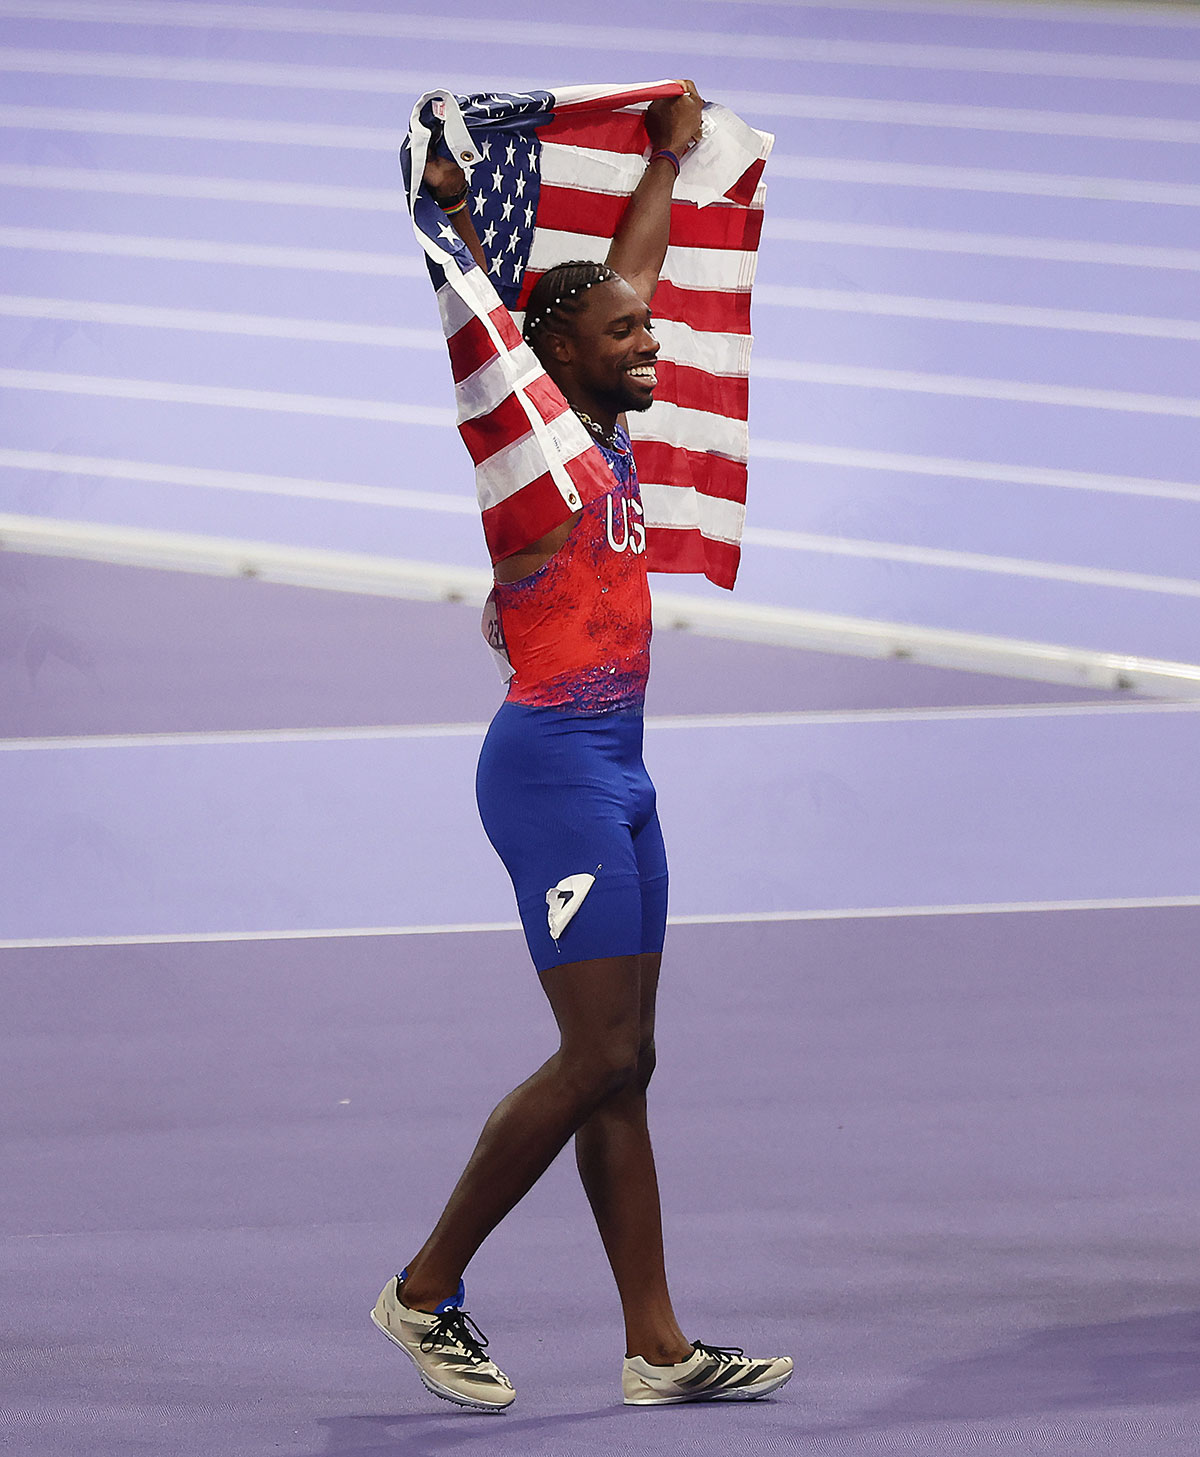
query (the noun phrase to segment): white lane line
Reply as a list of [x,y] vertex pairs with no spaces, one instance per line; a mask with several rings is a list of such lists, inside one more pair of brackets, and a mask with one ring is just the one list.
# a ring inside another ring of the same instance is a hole
[[[903,392],[1186,418],[1200,418],[1200,400],[1188,398],[1000,380],[790,361],[760,361],[754,373],[760,378],[833,387]],[[222,386],[186,385],[162,381],[0,368],[0,387],[74,395],[307,414],[444,428],[455,423],[454,410],[341,397],[320,396]]]
[[1196,68],[1178,60],[891,42],[818,40],[783,35],[580,25],[536,19],[495,21],[434,14],[394,14],[364,10],[304,9],[271,5],[237,6],[230,4],[142,0],[1,0],[0,15],[33,19],[88,21],[105,24],[131,24],[430,41],[451,47],[461,44],[615,52],[624,56],[633,45],[642,54],[693,55],[722,59],[733,57],[778,61],[814,61],[1057,76],[1081,76],[1149,82],[1195,81]]
[[0,294],[0,316],[136,327],[159,328],[205,333],[376,346],[445,353],[447,341],[440,331],[279,316],[109,303],[101,301]]
[[337,501],[341,503],[423,510],[446,514],[478,516],[479,508],[473,496],[261,474],[58,453],[0,448],[0,467],[88,477],[283,496],[289,498]]
[[[1193,145],[1200,140],[1200,122],[1168,118],[848,97],[790,92],[727,91],[718,87],[710,95],[744,115],[944,129],[963,129]],[[29,52],[0,48],[0,73],[63,74],[285,86],[375,92],[395,96],[450,84],[444,77],[435,84],[430,73],[398,72],[232,63],[224,71],[221,63],[68,52]],[[0,110],[0,125],[126,133],[131,124],[142,135],[145,127],[168,128],[151,134],[354,147],[377,145],[378,130],[333,126],[323,123],[278,123],[270,132],[256,131],[254,137],[194,128],[263,126],[231,118],[184,117],[20,105]],[[1200,84],[1200,63],[1170,63],[1180,68],[1179,80]],[[482,78],[472,78],[462,89],[478,89]],[[928,55],[927,47],[911,47],[915,55]],[[1029,74],[1019,57],[1016,70]]]
[[[1137,0],[1136,9],[1126,3],[1090,3],[1084,10],[1076,0],[1055,4],[1045,0],[1036,0],[1036,9],[1031,8],[1031,0],[1021,0],[1015,4],[1000,0],[837,0],[838,9],[868,13],[895,13],[945,16],[953,19],[1041,21],[1065,22],[1077,28],[1103,24],[1134,30],[1150,27],[1195,27],[1193,0]],[[830,9],[831,0],[700,0],[705,3],[749,5],[771,9]]]
[[[474,497],[300,478],[53,452],[0,448],[0,465],[13,469],[255,493],[471,515],[479,513]],[[1200,502],[1200,484],[1103,475],[1049,468],[933,457],[796,442],[757,440],[751,444],[751,457],[993,483],[1028,485]]]
[[[644,721],[647,731],[708,729],[727,730],[821,726],[849,726],[866,723],[917,723],[1200,713],[1200,700],[1126,700],[1056,704],[1016,704],[951,707],[824,710],[695,715],[648,715]],[[342,743],[482,737],[489,726],[486,722],[310,728],[149,732],[0,739],[0,752],[24,752],[226,746],[296,743]]]
[[782,179],[996,193],[1057,198],[1200,207],[1200,186],[1185,183],[1147,182],[1136,179],[1075,175],[780,154],[772,154],[766,181]]
[[361,275],[414,278],[429,275],[420,259],[404,254],[378,253],[331,249],[235,243],[0,225],[0,247],[81,254],[300,269]]
[[151,55],[119,52],[2,46],[0,50],[0,71],[14,74],[83,76],[125,79],[379,94],[391,97],[419,94],[435,87],[445,87],[461,94],[487,90],[515,92],[528,90],[535,83],[531,78],[512,75],[451,73],[436,67],[423,70],[386,69],[368,66],[325,66],[291,63]]
[[[873,247],[886,249],[992,257],[1016,257],[1048,261],[1200,271],[1200,250],[1061,239],[768,217],[764,224],[764,237],[777,241]],[[0,186],[162,197],[173,197],[392,213],[405,213],[407,205],[398,190],[309,183],[283,183],[267,179],[245,179],[101,170],[0,162]],[[341,254],[346,257],[383,255]]]
[[[0,127],[29,131],[61,131],[89,135],[132,135],[161,139],[223,141],[261,145],[288,145],[395,153],[402,133],[391,129],[327,125],[320,123],[251,120],[65,108],[9,105],[0,107]],[[784,178],[1023,193],[1061,197],[1197,205],[1200,188],[1192,184],[1006,171],[1001,170],[773,154],[768,179]],[[1197,138],[1164,137],[1157,140],[1190,140]],[[885,124],[894,125],[905,119],[897,116]],[[1063,135],[1085,135],[1076,128]],[[839,107],[828,106],[830,120]],[[1100,138],[1114,133],[1092,132]]]
[[[1194,908],[1200,906],[1200,896],[1178,896],[984,903],[805,910],[733,912],[668,916],[668,925],[703,925],[754,924],[1052,912]],[[59,949],[112,946],[167,945],[313,940],[520,931],[519,921],[497,922],[426,924],[369,927],[114,935],[83,937],[12,938],[0,940],[0,950]]]
[[319,123],[258,120],[21,105],[0,105],[0,127],[30,131],[65,131],[91,135],[128,135],[167,139],[223,141],[394,152],[403,134],[400,130]]
[[[960,130],[978,130],[1019,134],[1192,145],[1200,141],[1200,122],[1151,117],[963,105],[917,101],[882,100],[810,94],[714,91],[713,97],[749,118],[783,117],[844,123]],[[1200,83],[1200,65],[1191,64],[1192,84]]]
[[73,395],[226,408],[235,408],[445,428],[455,424],[455,412],[450,409],[339,397],[320,396],[222,386],[186,385],[160,381],[0,369],[0,386]]
[[906,317],[949,322],[1041,328],[1128,336],[1200,340],[1200,320],[1167,318],[1066,309],[863,292],[760,284],[755,291],[755,304],[890,317]]
[[1200,500],[1200,484],[1066,470],[1055,468],[927,456],[806,442],[775,441],[753,437],[750,449],[751,458],[784,460],[810,464],[986,482],[1040,486],[1182,500]]
[[1062,239],[900,227],[872,224],[835,223],[809,219],[784,219],[767,217],[764,223],[763,238],[782,241],[988,257],[1013,257],[1044,261],[1200,271],[1200,250]]
[[1178,597],[1200,597],[1200,580],[1187,579],[1070,564],[1054,563],[996,555],[823,535],[770,528],[746,527],[742,537],[746,544],[869,560],[879,560],[915,565],[1063,582],[1069,584],[1158,593]]
[[[292,339],[442,352],[446,340],[439,331],[337,321],[138,305],[90,300],[0,294],[0,316],[227,334],[249,337]],[[1200,341],[1200,320],[1179,319],[935,298],[789,286],[760,285],[755,296],[756,305],[886,317],[918,318],[932,321],[1040,328],[1076,332]],[[763,361],[767,370],[778,361]]]
[[407,213],[407,205],[400,188],[371,188],[315,183],[291,183],[262,178],[245,179],[74,168],[36,164],[0,163],[0,185],[15,187],[243,202],[393,213]]
[[809,362],[759,361],[754,372],[761,378],[843,388],[872,389],[1101,410],[1200,419],[1200,399],[997,379],[993,379]]

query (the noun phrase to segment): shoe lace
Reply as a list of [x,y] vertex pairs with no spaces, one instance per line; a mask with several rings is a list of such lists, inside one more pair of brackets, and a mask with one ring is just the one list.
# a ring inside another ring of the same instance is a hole
[[430,1327],[420,1342],[422,1351],[431,1352],[440,1345],[453,1343],[463,1350],[473,1362],[482,1363],[488,1359],[484,1354],[488,1341],[468,1313],[460,1309],[452,1308],[441,1313],[434,1325]]
[[708,1345],[699,1341],[693,1341],[694,1351],[722,1362],[727,1362],[737,1359],[744,1358],[744,1352],[742,1348],[725,1348]]

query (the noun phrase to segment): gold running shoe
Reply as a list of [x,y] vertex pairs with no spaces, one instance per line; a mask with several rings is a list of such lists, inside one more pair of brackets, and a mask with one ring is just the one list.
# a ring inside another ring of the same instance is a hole
[[404,1272],[386,1284],[371,1313],[373,1323],[412,1359],[426,1388],[437,1396],[477,1411],[503,1412],[516,1397],[508,1377],[485,1355],[486,1339],[462,1307],[464,1293],[461,1281],[457,1294],[430,1313],[410,1309],[399,1298]]
[[722,1348],[695,1342],[692,1355],[686,1361],[666,1366],[654,1365],[637,1356],[625,1358],[622,1376],[624,1404],[645,1405],[671,1404],[696,1401],[749,1400],[764,1396],[782,1387],[794,1373],[791,1357],[753,1359],[745,1357],[740,1348]]

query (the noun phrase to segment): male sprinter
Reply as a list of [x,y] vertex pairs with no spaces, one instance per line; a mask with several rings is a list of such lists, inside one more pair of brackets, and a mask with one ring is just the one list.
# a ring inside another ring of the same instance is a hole
[[[433,1232],[400,1275],[388,1281],[373,1311],[374,1322],[411,1357],[431,1392],[467,1407],[500,1412],[514,1400],[513,1385],[484,1351],[485,1340],[463,1309],[463,1271],[486,1236],[532,1187],[573,1134],[578,1167],[618,1287],[628,1340],[621,1384],[625,1403],[646,1405],[762,1397],[790,1379],[791,1358],[758,1359],[686,1339],[673,1311],[664,1268],[659,1195],[646,1115],[646,1091],[654,1066],[654,1009],[666,920],[667,868],[653,790],[642,761],[643,704],[651,629],[641,504],[623,412],[650,408],[657,378],[649,309],[668,244],[672,192],[681,157],[699,134],[702,104],[691,82],[685,96],[653,102],[645,116],[653,153],[603,263],[566,263],[542,275],[527,305],[525,337],[612,467],[612,488],[556,529],[497,564],[494,603],[515,676],[483,744],[476,787],[483,825],[512,878],[527,941],[561,1036],[560,1049],[494,1110]],[[466,177],[453,161],[430,157],[423,178],[479,264],[488,267],[466,206]]]

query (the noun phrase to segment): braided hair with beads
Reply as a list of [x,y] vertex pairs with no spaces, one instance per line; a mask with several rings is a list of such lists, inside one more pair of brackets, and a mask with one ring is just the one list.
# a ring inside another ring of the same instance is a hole
[[620,276],[605,264],[583,260],[570,260],[549,269],[541,276],[532,291],[526,309],[523,333],[526,342],[536,348],[537,339],[544,333],[562,333],[568,330],[573,319],[586,305],[586,293],[593,286],[615,280]]

